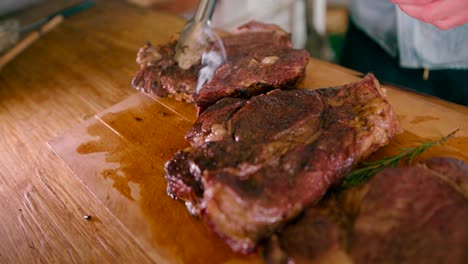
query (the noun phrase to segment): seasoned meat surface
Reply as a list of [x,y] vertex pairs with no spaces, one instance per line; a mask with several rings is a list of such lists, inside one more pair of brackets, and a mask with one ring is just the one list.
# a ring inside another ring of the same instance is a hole
[[166,178],[168,182],[168,194],[184,201],[192,214],[200,215],[234,250],[246,253],[253,251],[259,241],[267,237],[302,212],[304,208],[318,202],[330,187],[336,183],[360,160],[387,143],[397,131],[395,115],[373,75],[368,75],[362,81],[338,87],[311,91],[298,89],[286,90],[276,90],[249,99],[229,98],[222,99],[205,111],[185,136],[192,148],[180,151],[166,164]]
[[410,167],[387,169],[377,174],[365,186],[330,195],[316,206],[309,207],[303,216],[288,225],[267,243],[265,258],[268,263],[402,263],[450,263],[457,264],[468,263],[468,198],[466,194],[468,183],[468,164],[451,158],[434,158]]
[[195,102],[203,110],[220,99],[226,97],[239,97],[246,98],[275,89],[285,89],[294,88],[304,75],[305,69],[310,56],[308,51],[292,49],[290,35],[276,25],[251,22],[237,28],[233,33],[222,37],[228,60],[218,68],[211,80],[203,86],[199,93],[194,93],[197,85],[198,72],[203,66],[199,64],[193,66],[187,70],[181,70],[174,58],[178,35],[174,36],[168,43],[155,47],[148,43],[138,52],[137,59],[140,69],[131,83],[134,87],[145,92],[151,92],[161,97],[171,96],[189,103]]
[[385,171],[371,181],[369,190],[360,206],[360,213],[354,224],[352,245],[350,249],[352,258],[358,263],[468,263],[468,199],[455,188],[452,176],[462,172],[465,186],[468,182],[468,166],[454,160],[443,160],[444,166],[431,166],[438,160],[430,160],[415,167],[391,169]]
[[345,250],[345,244],[344,237],[346,234],[342,233],[346,226],[347,220],[341,211],[340,204],[336,196],[333,194],[322,200],[320,203],[306,209],[304,213],[290,223],[281,231],[271,237],[265,245],[264,256],[266,263],[277,264],[300,263],[349,263]]

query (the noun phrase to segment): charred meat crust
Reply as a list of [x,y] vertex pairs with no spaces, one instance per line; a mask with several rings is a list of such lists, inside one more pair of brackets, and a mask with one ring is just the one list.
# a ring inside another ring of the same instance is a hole
[[223,97],[241,97],[246,98],[275,89],[291,89],[303,78],[306,66],[310,57],[308,51],[291,49],[291,37],[278,26],[256,22],[250,22],[240,27],[229,35],[222,37],[227,55],[227,62],[216,71],[211,81],[204,85],[202,90],[197,94],[195,93],[198,73],[202,66],[198,63],[187,70],[180,69],[174,58],[178,35],[173,36],[168,43],[154,47],[149,43],[140,49],[137,55],[137,62],[140,66],[140,70],[136,74],[132,81],[132,86],[139,90],[154,94],[160,97],[173,97],[178,100],[196,104],[202,111]]
[[377,174],[364,186],[333,193],[321,201],[318,205],[308,208],[305,213],[290,223],[272,239],[268,240],[264,256],[268,263],[327,263],[334,259],[338,259],[346,263],[466,263],[468,259],[468,224],[468,201],[466,194],[468,183],[468,164],[452,158],[433,158],[410,167],[387,169]]
[[[276,230],[295,217],[306,207],[319,201],[328,189],[335,184],[360,160],[387,143],[397,130],[395,115],[382,93],[373,75],[369,75],[361,81],[340,87],[310,91],[298,89],[274,91],[247,99],[226,98],[219,101],[202,114],[187,134],[186,138],[192,147],[183,154],[181,159],[177,154],[166,166],[166,177],[169,186],[175,187],[169,192],[190,203],[190,208],[197,208],[196,212],[236,251],[247,253],[253,251],[259,241],[269,236]],[[203,194],[177,196],[179,186],[170,182],[179,179],[190,184],[199,184]],[[171,168],[190,168],[183,170],[189,175],[179,175],[180,171]],[[185,196],[198,198],[186,200]]]

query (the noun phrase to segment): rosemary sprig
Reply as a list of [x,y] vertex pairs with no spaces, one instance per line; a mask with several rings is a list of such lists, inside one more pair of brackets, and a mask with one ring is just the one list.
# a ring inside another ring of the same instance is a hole
[[415,147],[401,148],[402,152],[394,156],[383,158],[383,159],[371,162],[361,162],[362,167],[350,172],[344,179],[341,186],[346,188],[356,186],[361,184],[366,181],[375,174],[384,169],[388,167],[395,167],[403,160],[407,160],[408,164],[411,164],[415,157],[421,154],[428,149],[434,146],[441,145],[456,134],[460,130],[457,129],[446,136],[434,141],[422,142],[420,143],[422,144]]

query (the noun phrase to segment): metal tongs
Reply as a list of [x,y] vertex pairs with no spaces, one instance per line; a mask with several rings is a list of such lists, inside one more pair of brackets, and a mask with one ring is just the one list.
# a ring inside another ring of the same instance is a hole
[[186,23],[180,35],[176,48],[175,58],[177,61],[180,68],[184,69],[188,69],[193,65],[198,63],[201,59],[203,54],[207,49],[210,44],[210,39],[212,39],[211,20],[217,0],[200,0],[197,10],[193,18]]

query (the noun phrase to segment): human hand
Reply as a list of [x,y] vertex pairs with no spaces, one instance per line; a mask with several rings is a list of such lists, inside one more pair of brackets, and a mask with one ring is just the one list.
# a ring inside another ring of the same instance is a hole
[[404,12],[408,15],[424,22],[429,23],[443,30],[449,29],[468,23],[468,0],[389,0],[394,3]]

